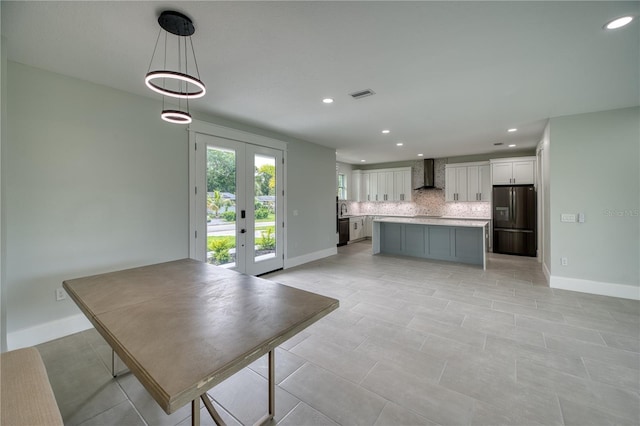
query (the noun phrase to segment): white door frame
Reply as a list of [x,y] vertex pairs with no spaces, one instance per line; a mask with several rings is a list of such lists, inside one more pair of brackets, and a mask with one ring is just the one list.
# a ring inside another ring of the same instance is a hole
[[[287,143],[282,141],[251,133],[210,123],[194,120],[188,127],[189,136],[188,140],[189,148],[189,257],[201,261],[206,261],[206,249],[201,249],[200,238],[206,238],[207,233],[206,224],[206,214],[205,197],[198,196],[199,191],[206,191],[205,173],[198,174],[198,163],[196,159],[197,148],[204,149],[197,146],[196,135],[200,134],[218,137],[248,144],[281,150],[283,154],[284,165],[287,165]],[[284,192],[282,214],[282,220],[287,224],[287,168],[283,166],[282,181],[282,188]],[[287,241],[287,227],[283,226],[282,245],[284,258],[288,258]]]

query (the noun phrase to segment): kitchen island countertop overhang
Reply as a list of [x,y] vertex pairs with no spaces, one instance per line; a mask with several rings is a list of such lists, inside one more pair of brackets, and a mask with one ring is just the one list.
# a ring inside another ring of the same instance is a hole
[[489,221],[484,220],[444,219],[409,217],[379,217],[373,220],[372,238],[373,254],[383,253],[482,265],[486,270],[487,236]]

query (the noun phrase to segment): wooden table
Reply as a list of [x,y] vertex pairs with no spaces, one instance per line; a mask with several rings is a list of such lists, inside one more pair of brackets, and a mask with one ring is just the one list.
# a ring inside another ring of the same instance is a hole
[[268,412],[260,422],[273,419],[275,402],[274,348],[337,308],[340,304],[337,300],[189,259],[175,261],[64,281],[63,287],[107,342],[168,415],[191,401],[193,425],[199,424],[200,398],[218,425],[224,423],[207,397],[207,391],[265,354],[269,353],[269,397]]

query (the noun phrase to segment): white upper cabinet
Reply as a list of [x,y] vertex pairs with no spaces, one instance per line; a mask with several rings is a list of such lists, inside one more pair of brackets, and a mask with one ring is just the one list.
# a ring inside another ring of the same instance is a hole
[[517,161],[513,163],[513,178],[515,184],[535,184],[535,160],[528,160],[526,161]]
[[360,196],[361,198],[362,188],[361,170],[352,170],[350,185],[348,186],[349,192],[349,201],[361,201]]
[[393,201],[393,197],[394,181],[393,183],[394,174],[393,172],[381,171],[376,173],[377,175],[377,192],[375,201]]
[[445,201],[473,202],[478,201],[490,201],[492,187],[490,177],[490,167],[488,162],[475,162],[471,163],[449,164],[445,165]]
[[490,168],[489,164],[483,164],[485,165],[471,166],[467,167],[467,201],[490,201],[492,186],[490,175]]
[[357,201],[363,202],[370,201],[370,173],[364,170],[360,176],[361,181],[360,184],[360,194]]
[[352,188],[357,187],[357,191],[352,192],[353,200],[362,202],[371,201],[377,201],[381,202],[386,201],[411,201],[411,167],[404,168],[385,169],[375,170],[355,170],[352,174]]
[[535,171],[536,157],[520,157],[518,158],[508,158],[491,160],[491,165],[492,185],[498,185],[531,184],[535,184]]
[[393,201],[411,201],[411,194],[412,190],[411,183],[411,171],[409,168],[408,170],[395,171],[393,174],[394,189],[393,194]]
[[492,181],[494,185],[511,184],[513,179],[513,163],[495,163],[491,165],[492,169]]
[[453,165],[445,165],[445,201],[468,201],[467,196],[468,192],[467,171],[467,166]]

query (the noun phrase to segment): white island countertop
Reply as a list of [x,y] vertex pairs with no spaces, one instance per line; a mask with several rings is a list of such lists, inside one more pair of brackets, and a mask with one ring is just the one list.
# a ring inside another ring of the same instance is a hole
[[422,225],[445,226],[465,227],[476,228],[481,228],[487,226],[490,222],[486,220],[450,219],[429,218],[419,217],[379,217],[374,219],[374,222],[394,223],[411,224]]

